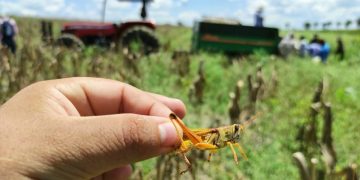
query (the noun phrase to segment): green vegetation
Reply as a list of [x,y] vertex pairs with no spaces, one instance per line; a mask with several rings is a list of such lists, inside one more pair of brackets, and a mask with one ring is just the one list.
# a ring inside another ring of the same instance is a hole
[[[46,79],[76,76],[93,76],[120,80],[131,84],[141,89],[181,99],[187,106],[187,115],[184,122],[191,127],[207,127],[213,123],[214,119],[220,119],[220,125],[226,125],[230,123],[227,111],[229,100],[229,92],[233,91],[236,83],[240,78],[245,81],[248,74],[254,74],[257,65],[263,65],[264,77],[268,81],[275,66],[278,75],[279,86],[275,96],[260,101],[257,105],[257,110],[262,113],[251,127],[246,130],[241,142],[249,157],[248,161],[240,160],[240,164],[236,165],[233,161],[231,152],[228,148],[219,150],[210,163],[206,162],[206,158],[198,160],[202,167],[198,172],[198,177],[210,177],[214,179],[236,179],[240,178],[257,179],[299,179],[298,171],[292,160],[292,155],[297,149],[299,145],[296,139],[299,125],[307,121],[309,110],[313,93],[319,81],[324,77],[328,84],[324,96],[324,100],[332,103],[334,116],[333,129],[334,146],[338,156],[337,166],[343,167],[351,163],[360,164],[360,147],[358,143],[360,136],[360,121],[356,118],[360,117],[360,85],[357,81],[360,77],[360,35],[360,31],[316,32],[323,38],[329,41],[334,50],[337,35],[343,36],[346,50],[346,59],[340,63],[332,54],[327,65],[315,64],[309,58],[303,59],[292,57],[286,61],[263,53],[259,51],[252,55],[230,63],[229,58],[221,54],[211,54],[204,52],[190,55],[190,73],[183,78],[175,73],[176,68],[171,57],[174,50],[190,50],[191,28],[164,26],[158,28],[158,34],[163,48],[159,53],[136,60],[137,70],[126,64],[122,55],[114,51],[90,47],[81,52],[75,52],[45,45],[41,43],[39,32],[39,21],[32,19],[18,20],[21,33],[18,39],[20,50],[16,57],[10,57],[7,62],[8,68],[2,63],[0,70],[0,99],[2,103],[21,88],[33,82]],[[195,77],[200,60],[205,60],[205,72],[206,84],[204,94],[204,103],[200,105],[192,104],[188,98],[189,89]],[[155,159],[145,161],[135,164],[136,169],[140,169],[145,177],[155,179]],[[240,101],[241,107],[247,104],[247,91],[245,87]],[[296,32],[296,35],[303,34],[309,39],[315,32]],[[138,76],[133,74],[138,70]],[[59,30],[58,23],[55,29]],[[188,174],[181,177],[187,178]]]

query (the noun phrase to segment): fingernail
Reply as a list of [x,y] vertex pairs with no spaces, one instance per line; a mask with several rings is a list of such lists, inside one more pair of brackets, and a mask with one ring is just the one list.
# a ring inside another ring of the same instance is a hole
[[164,124],[160,124],[159,127],[160,136],[161,144],[162,146],[167,147],[173,146],[177,143],[178,139],[177,131],[172,123],[162,123]]

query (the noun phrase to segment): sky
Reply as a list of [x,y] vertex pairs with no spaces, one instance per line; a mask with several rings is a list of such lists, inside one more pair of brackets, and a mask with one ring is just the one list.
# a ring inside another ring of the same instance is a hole
[[[258,7],[264,7],[265,26],[283,28],[288,22],[291,28],[299,29],[303,27],[304,22],[325,22],[329,21],[336,22],[343,22],[347,20],[352,20],[355,28],[355,22],[360,16],[360,0],[155,0],[149,5],[148,12],[149,18],[159,24],[169,23],[174,24],[181,22],[186,25],[191,26],[195,20],[199,20],[203,17],[216,17],[236,19],[245,25],[254,25],[254,20],[253,15]],[[103,0],[0,0],[0,13],[14,15],[72,19],[97,20],[101,21],[101,13]],[[108,0],[106,15],[106,21],[117,22],[140,19],[139,15],[141,6],[140,3],[120,2],[117,0]]]

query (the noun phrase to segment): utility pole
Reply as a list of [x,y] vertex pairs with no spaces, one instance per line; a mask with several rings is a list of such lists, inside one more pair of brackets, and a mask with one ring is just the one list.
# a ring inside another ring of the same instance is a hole
[[106,12],[107,0],[104,0],[103,3],[102,16],[101,18],[102,22],[105,22],[106,14]]

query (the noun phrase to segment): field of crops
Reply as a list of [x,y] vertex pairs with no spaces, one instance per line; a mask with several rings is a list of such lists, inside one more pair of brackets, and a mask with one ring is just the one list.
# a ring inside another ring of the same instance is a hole
[[[258,51],[247,57],[230,58],[220,53],[216,54],[204,52],[192,54],[185,53],[180,59],[173,56],[175,51],[189,51],[191,43],[191,29],[184,27],[162,26],[158,28],[157,33],[161,43],[161,51],[148,57],[130,60],[115,51],[89,47],[82,51],[67,50],[42,43],[40,33],[40,21],[36,19],[17,19],[20,28],[19,51],[15,57],[2,50],[0,56],[0,103],[4,102],[20,89],[27,85],[41,80],[77,76],[90,76],[114,79],[129,83],[141,89],[181,99],[187,105],[187,114],[184,120],[187,125],[194,128],[227,125],[232,122],[229,116],[229,107],[231,100],[229,93],[234,92],[239,80],[244,82],[238,102],[241,112],[251,115],[257,114],[257,118],[245,131],[241,143],[248,157],[248,162],[241,158],[238,165],[234,163],[230,148],[220,149],[213,157],[211,162],[206,161],[208,155],[201,152],[191,153],[190,158],[194,165],[194,171],[180,176],[176,170],[185,168],[184,163],[176,157],[161,157],[134,164],[134,179],[158,179],[163,176],[176,179],[194,178],[199,179],[299,179],[300,175],[292,156],[295,152],[304,150],[304,144],[299,137],[302,128],[306,128],[313,119],[310,114],[314,95],[319,83],[323,81],[322,102],[331,104],[333,118],[332,129],[332,143],[337,155],[337,161],[333,171],[339,171],[353,163],[360,166],[360,147],[358,143],[360,139],[360,102],[360,83],[356,80],[360,80],[360,31],[316,32],[335,49],[337,36],[341,36],[344,40],[346,51],[346,58],[341,63],[332,53],[326,65],[312,62],[310,58],[301,59],[295,56],[286,60]],[[319,140],[310,147],[305,147],[307,155],[318,159],[317,170],[326,169],[320,146],[324,123],[323,119],[324,111],[320,110],[318,116],[314,117],[318,129],[315,134]],[[199,79],[198,69],[201,61],[203,62],[202,102],[197,102],[199,97],[196,96],[194,82]],[[249,87],[249,74],[255,87],[261,85],[254,103],[251,99],[251,91]],[[189,60],[189,70],[180,73],[179,69],[185,60]],[[309,39],[314,32],[296,32],[296,36],[303,34]],[[56,22],[55,31],[59,31],[60,22]],[[257,71],[262,66],[262,72]]]

